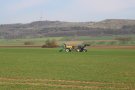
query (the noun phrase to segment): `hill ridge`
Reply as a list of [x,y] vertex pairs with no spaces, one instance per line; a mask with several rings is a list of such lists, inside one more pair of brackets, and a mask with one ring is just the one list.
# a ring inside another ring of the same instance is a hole
[[0,39],[5,38],[3,39],[10,38],[29,38],[38,37],[55,36],[71,36],[76,35],[81,36],[98,35],[106,35],[123,34],[135,34],[135,20],[123,19],[108,19],[97,22],[72,22],[54,21],[36,21],[29,23],[23,24],[19,23],[15,24],[1,24],[0,27]]

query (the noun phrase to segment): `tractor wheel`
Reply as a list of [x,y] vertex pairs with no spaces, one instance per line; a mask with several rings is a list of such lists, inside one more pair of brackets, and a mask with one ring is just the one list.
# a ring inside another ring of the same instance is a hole
[[67,52],[71,52],[71,50],[69,49],[64,50]]
[[87,52],[87,49],[84,49],[83,52]]
[[80,52],[80,49],[76,49],[77,52]]

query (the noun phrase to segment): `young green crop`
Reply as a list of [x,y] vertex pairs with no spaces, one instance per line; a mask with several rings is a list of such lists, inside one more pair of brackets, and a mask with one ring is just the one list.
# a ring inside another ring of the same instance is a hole
[[[110,86],[111,87],[115,87],[119,89],[121,89],[119,87],[130,89],[135,89],[135,58],[135,50],[121,49],[89,49],[87,53],[80,52],[82,53],[76,52],[67,53],[65,52],[58,52],[59,49],[52,49],[32,48],[0,48],[0,89],[3,90],[10,88],[10,90],[12,90],[20,88],[24,88],[24,90],[37,88],[38,89],[46,89],[44,88],[51,90],[70,90],[68,89],[75,90],[88,90],[88,88],[77,88],[74,86],[80,86],[93,87],[103,88],[103,90],[108,90]],[[37,83],[64,85],[73,85],[73,87],[62,87],[50,86],[38,85],[36,86],[31,84],[25,85],[24,83]],[[36,79],[47,79],[51,81],[33,80]],[[67,82],[67,81],[80,81],[80,83],[71,82]],[[99,82],[97,83],[82,83],[84,82]],[[65,80],[66,82],[60,82],[59,80]],[[1,84],[1,82],[7,82],[7,84]],[[31,79],[28,82],[27,79]],[[18,79],[16,80],[11,80],[13,79]],[[18,85],[17,83],[22,83]],[[6,79],[1,79],[4,78]],[[52,81],[55,80],[57,81]],[[10,84],[13,83],[15,84]],[[113,90],[116,88],[112,89]]]

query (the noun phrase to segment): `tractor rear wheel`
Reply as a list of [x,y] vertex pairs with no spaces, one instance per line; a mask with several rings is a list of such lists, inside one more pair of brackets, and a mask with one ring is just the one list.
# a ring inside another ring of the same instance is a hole
[[87,52],[87,49],[83,49],[83,52]]

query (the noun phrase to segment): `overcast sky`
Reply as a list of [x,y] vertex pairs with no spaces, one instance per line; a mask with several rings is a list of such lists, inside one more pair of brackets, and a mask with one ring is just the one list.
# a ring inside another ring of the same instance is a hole
[[135,19],[135,0],[0,0],[0,24],[19,23],[26,23],[34,21],[43,20],[52,20],[57,21],[55,20],[62,21],[78,22],[93,21],[100,21],[106,19]]

